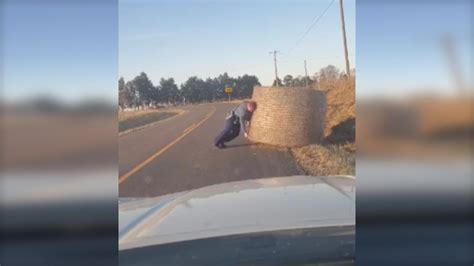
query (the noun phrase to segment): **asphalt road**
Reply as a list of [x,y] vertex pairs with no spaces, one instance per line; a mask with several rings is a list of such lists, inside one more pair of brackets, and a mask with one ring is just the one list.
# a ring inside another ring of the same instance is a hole
[[216,149],[213,145],[213,140],[223,127],[226,113],[238,104],[219,103],[183,107],[187,112],[151,126],[119,137],[119,174],[120,178],[119,197],[150,197],[188,190],[214,184],[234,181],[267,177],[287,176],[303,174],[302,170],[297,165],[289,151],[282,149],[276,149],[250,143],[242,135],[228,144],[228,149]]

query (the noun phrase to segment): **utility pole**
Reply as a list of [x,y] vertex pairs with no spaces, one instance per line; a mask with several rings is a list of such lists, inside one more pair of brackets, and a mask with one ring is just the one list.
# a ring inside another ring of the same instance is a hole
[[460,94],[466,93],[468,88],[465,84],[463,75],[462,74],[463,72],[461,68],[461,65],[456,54],[455,45],[451,35],[445,33],[440,40],[443,49],[451,72],[451,75]]
[[347,42],[346,37],[345,24],[344,15],[343,0],[340,0],[340,13],[341,17],[342,31],[344,47],[344,51],[346,68],[346,72],[348,77],[350,76],[350,69],[348,55]]
[[271,51],[270,54],[273,54],[274,58],[274,62],[275,74],[276,87],[278,87],[279,86],[278,81],[277,63],[277,61],[276,54],[280,51],[273,50],[275,51]]
[[308,80],[307,67],[306,60],[304,60],[305,75],[305,86],[307,89],[308,85]]

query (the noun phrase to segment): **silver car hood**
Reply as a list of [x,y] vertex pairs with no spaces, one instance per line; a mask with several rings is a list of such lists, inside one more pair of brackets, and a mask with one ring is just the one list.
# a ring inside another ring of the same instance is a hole
[[119,203],[119,250],[146,246],[213,237],[266,231],[334,226],[350,226],[355,224],[355,181],[354,177],[342,176],[314,177],[307,176],[293,176],[289,177],[268,178],[233,182],[209,186],[189,191],[154,198],[130,199],[121,199]]

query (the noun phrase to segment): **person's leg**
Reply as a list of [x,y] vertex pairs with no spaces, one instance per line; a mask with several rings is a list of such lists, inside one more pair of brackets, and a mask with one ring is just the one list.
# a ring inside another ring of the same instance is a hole
[[240,132],[240,124],[238,121],[237,123],[232,125],[232,129],[229,133],[229,134],[226,138],[225,142],[227,142],[231,141],[239,136]]
[[220,146],[224,144],[224,142],[228,141],[227,139],[231,132],[233,127],[232,119],[226,119],[225,126],[224,128],[216,138],[215,137],[214,144],[216,146]]

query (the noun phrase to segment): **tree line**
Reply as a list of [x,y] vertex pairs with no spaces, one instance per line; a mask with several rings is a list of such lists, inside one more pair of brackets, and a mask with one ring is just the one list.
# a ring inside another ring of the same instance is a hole
[[[310,88],[316,89],[326,85],[329,83],[339,80],[347,78],[347,75],[336,67],[332,65],[329,65],[317,71],[314,75],[306,77],[302,76],[293,77],[292,75],[287,75],[283,77],[283,80],[279,79],[280,78],[274,80],[272,86],[276,86],[277,82],[279,86],[290,87],[305,87],[306,85]],[[351,76],[355,76],[355,71],[356,70],[352,69]]]
[[202,79],[195,76],[189,78],[182,84],[178,87],[173,78],[161,78],[158,84],[155,86],[144,71],[133,79],[126,83],[122,76],[119,80],[119,106],[122,110],[128,108],[156,107],[159,105],[175,105],[193,103],[221,101],[228,97],[223,88],[231,86],[233,89],[232,98],[236,99],[251,98],[253,91],[253,87],[261,85],[257,77],[253,75],[245,75],[234,78],[225,73],[213,78]]
[[[130,108],[139,109],[145,107],[156,107],[160,105],[178,105],[182,104],[221,101],[227,99],[227,95],[224,90],[225,87],[233,87],[232,99],[236,99],[251,98],[254,86],[262,86],[256,76],[246,74],[237,78],[231,77],[225,72],[217,77],[204,79],[194,76],[189,78],[179,86],[175,82],[174,78],[161,78],[157,86],[149,79],[146,73],[142,72],[133,79],[127,82],[122,78],[119,79],[119,106],[122,110],[126,108]],[[282,80],[278,78],[273,81],[273,86],[277,85],[287,87],[306,87],[318,89],[329,86],[335,81],[347,78],[345,73],[341,71],[333,65],[328,65],[317,72],[313,75],[308,77],[287,75]],[[355,76],[355,71],[352,70],[351,76]]]

